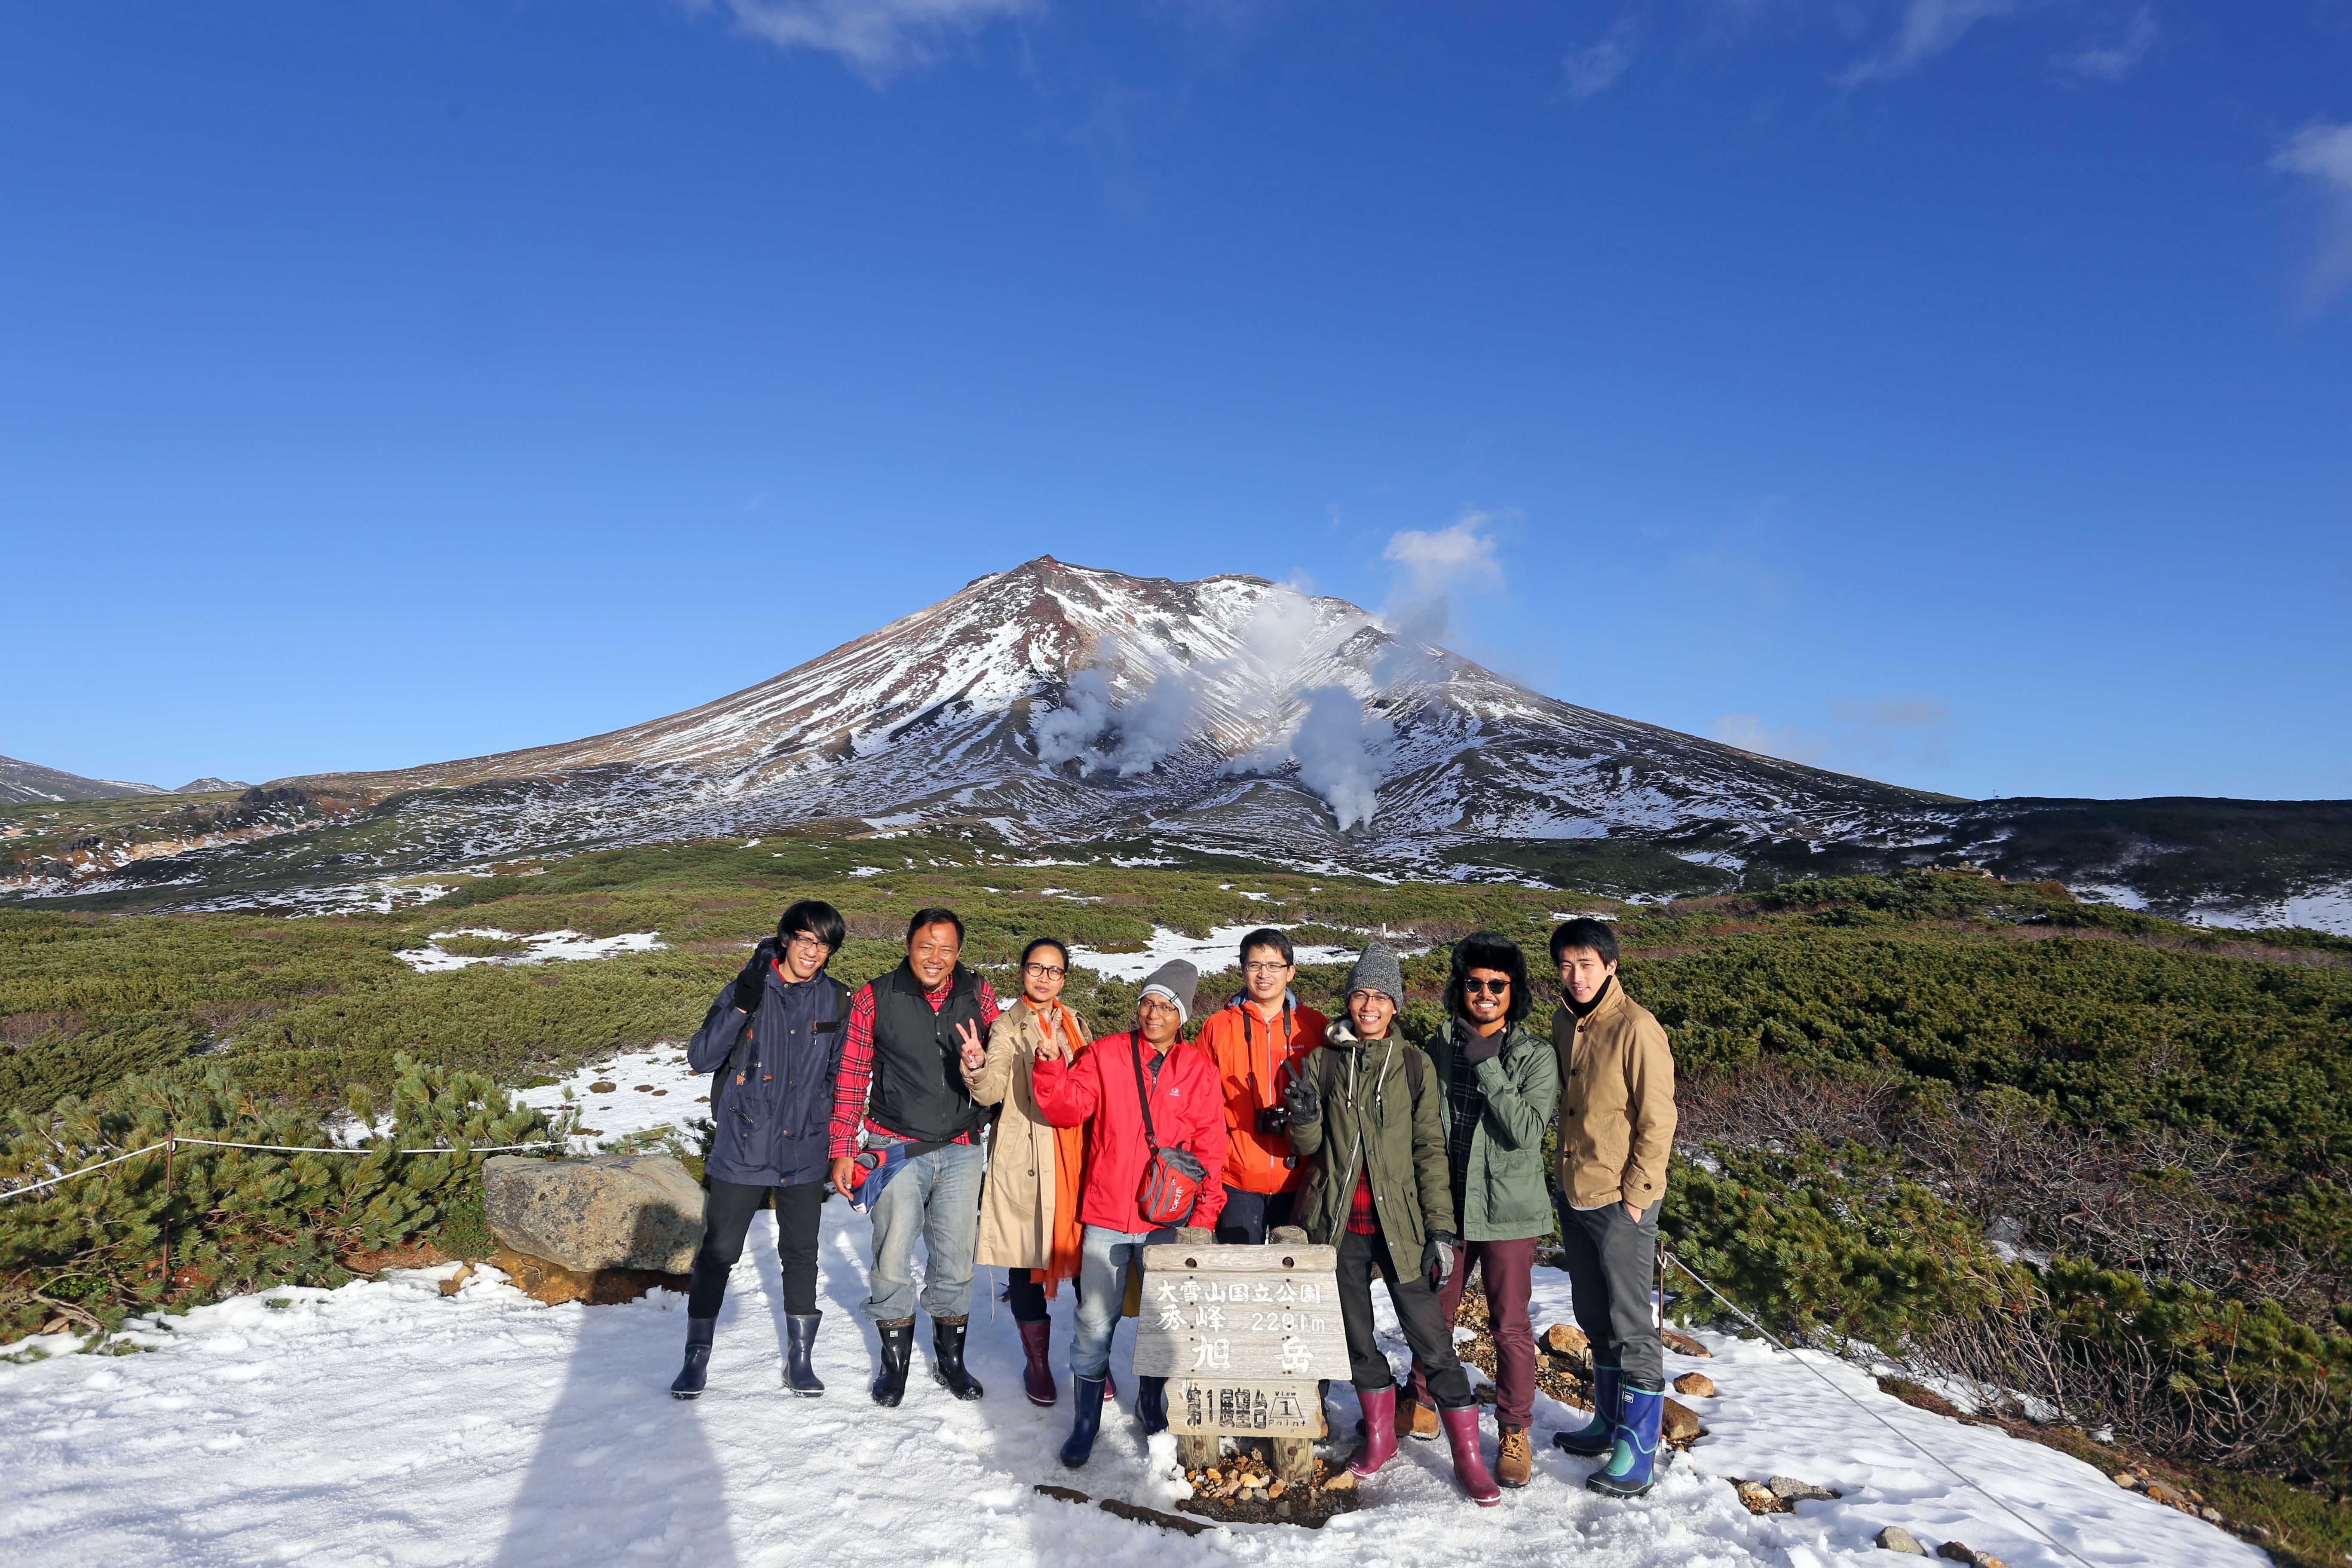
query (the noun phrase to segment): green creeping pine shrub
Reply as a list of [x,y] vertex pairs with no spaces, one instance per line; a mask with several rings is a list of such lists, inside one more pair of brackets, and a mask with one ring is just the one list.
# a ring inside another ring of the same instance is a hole
[[[1676,1158],[1662,1226],[1685,1261],[1771,1327],[1805,1338],[1822,1332],[1895,1348],[1943,1318],[2023,1310],[2032,1297],[2031,1277],[1993,1252],[1972,1217],[1902,1174],[1895,1157],[1850,1145],[1833,1152],[1808,1138],[1791,1152],[1710,1147],[1716,1172]],[[1707,1301],[1704,1295],[1685,1294],[1686,1305]]]
[[[2352,1478],[2352,1333],[2296,1321],[2276,1300],[2247,1301],[2060,1256],[2041,1268],[2000,1259],[1969,1215],[1900,1174],[1896,1157],[1849,1144],[1834,1151],[1808,1139],[1787,1151],[1708,1147],[1713,1170],[1676,1158],[1662,1226],[1676,1255],[1778,1335],[1857,1339],[1997,1389],[2019,1390],[2047,1401],[2086,1427],[2105,1426],[2146,1449],[2317,1477],[2341,1489]],[[1694,1289],[1680,1294],[1678,1316],[1708,1318],[1716,1303]]]
[[[550,1134],[541,1113],[512,1106],[485,1075],[422,1064],[399,1057],[389,1106],[394,1128],[363,1155],[289,1153],[180,1145],[167,1188],[163,1152],[124,1162],[30,1197],[0,1200],[0,1338],[24,1334],[59,1316],[90,1330],[113,1330],[132,1310],[204,1301],[280,1283],[339,1284],[349,1278],[337,1260],[352,1250],[387,1245],[431,1226],[474,1186],[481,1157],[472,1153],[399,1155],[395,1150],[452,1146],[479,1148],[534,1142]],[[319,1117],[257,1100],[216,1068],[196,1080],[135,1077],[90,1100],[68,1099],[46,1116],[13,1111],[0,1135],[0,1183],[10,1188],[163,1141],[167,1133],[247,1142],[314,1146],[327,1143]],[[163,1279],[160,1263],[168,1226],[173,1277]]]

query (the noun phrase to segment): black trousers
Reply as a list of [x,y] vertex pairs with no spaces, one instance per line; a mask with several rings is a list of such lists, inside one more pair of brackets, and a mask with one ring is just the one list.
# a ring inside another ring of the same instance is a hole
[[1227,1245],[1265,1245],[1270,1229],[1291,1223],[1296,1193],[1264,1194],[1245,1191],[1228,1184],[1224,1186],[1225,1202],[1214,1231],[1217,1242]]
[[1024,1268],[1007,1269],[1005,1295],[1013,1318],[1019,1322],[1048,1321],[1050,1314],[1041,1278],[1042,1271]]
[[691,1268],[688,1314],[696,1319],[716,1318],[724,1297],[729,1275],[740,1255],[751,1223],[771,1191],[774,1194],[782,1289],[788,1315],[807,1315],[816,1312],[817,1241],[820,1213],[824,1198],[824,1181],[773,1187],[707,1179],[705,1229]]
[[1436,1292],[1420,1272],[1399,1275],[1383,1237],[1343,1230],[1338,1239],[1337,1282],[1353,1384],[1360,1391],[1374,1392],[1393,1384],[1392,1370],[1376,1341],[1370,1287],[1375,1273],[1385,1282],[1414,1362],[1439,1409],[1460,1409],[1477,1402],[1454,1350],[1451,1327]]

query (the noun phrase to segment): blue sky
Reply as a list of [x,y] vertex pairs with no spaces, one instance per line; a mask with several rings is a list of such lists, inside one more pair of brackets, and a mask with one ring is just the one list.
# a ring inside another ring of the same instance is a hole
[[740,689],[1035,553],[1159,576],[1255,571],[1377,605],[1445,592],[1452,645],[1570,701],[1958,795],[2352,796],[2352,2],[2195,6],[2174,0],[1725,0],[1446,5],[1267,0],[613,0],[14,7],[0,26],[1,753],[150,783],[394,765],[579,737]]

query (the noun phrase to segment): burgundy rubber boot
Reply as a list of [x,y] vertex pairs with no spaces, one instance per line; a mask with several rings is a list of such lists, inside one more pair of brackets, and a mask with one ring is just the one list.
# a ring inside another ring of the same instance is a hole
[[1485,1464],[1481,1454],[1480,1406],[1474,1405],[1459,1409],[1438,1411],[1438,1416],[1449,1443],[1456,1476],[1468,1496],[1480,1506],[1491,1506],[1500,1501],[1502,1493]]
[[1349,1466],[1350,1472],[1360,1479],[1375,1475],[1398,1452],[1394,1420],[1396,1391],[1394,1384],[1377,1391],[1358,1391],[1365,1419],[1364,1441]]
[[1025,1356],[1023,1382],[1025,1394],[1034,1405],[1052,1407],[1057,1401],[1056,1381],[1048,1365],[1049,1320],[1016,1323]]

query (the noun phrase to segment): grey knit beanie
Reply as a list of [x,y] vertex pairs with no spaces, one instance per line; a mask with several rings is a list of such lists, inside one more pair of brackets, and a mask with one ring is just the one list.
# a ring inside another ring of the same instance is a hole
[[1139,1003],[1141,996],[1158,994],[1176,1005],[1181,1021],[1188,1023],[1192,1010],[1198,978],[1198,970],[1193,963],[1179,959],[1167,962],[1147,977],[1139,994]]
[[1404,1006],[1405,995],[1399,957],[1395,950],[1383,942],[1374,941],[1367,944],[1349,973],[1343,995],[1360,990],[1375,991],[1387,994],[1400,1010]]

